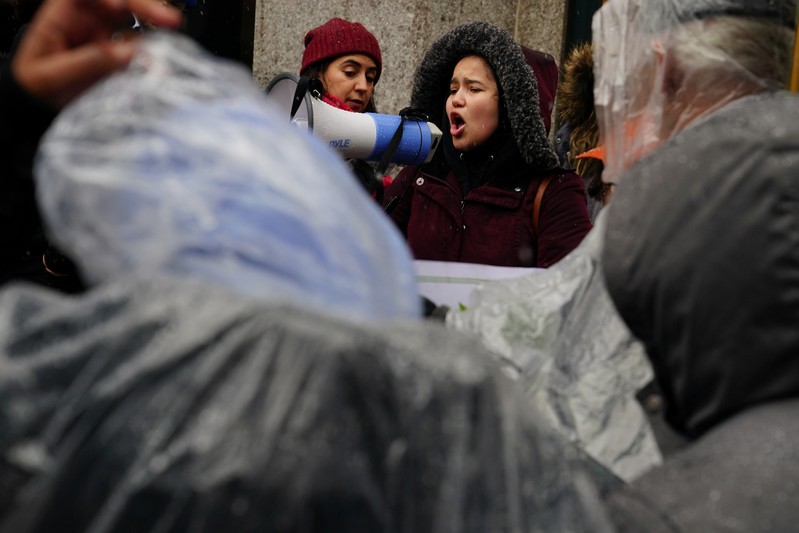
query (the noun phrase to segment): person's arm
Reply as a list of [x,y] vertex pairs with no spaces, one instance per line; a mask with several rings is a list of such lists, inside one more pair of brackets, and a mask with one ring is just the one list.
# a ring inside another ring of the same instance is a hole
[[131,40],[122,38],[122,33],[129,25],[131,13],[158,26],[177,28],[181,21],[181,14],[175,9],[163,4],[158,0],[47,0],[40,8],[27,31],[12,61],[11,73],[23,89],[44,103],[56,109],[64,106],[101,78],[127,65],[132,57],[134,44]]
[[542,201],[540,217],[540,233],[538,238],[537,257],[537,267],[546,268],[556,263],[575,248],[590,230],[592,226],[587,208],[587,201],[582,179],[576,174],[569,172],[553,178],[544,195]]
[[33,156],[39,139],[59,109],[101,78],[126,65],[132,57],[134,44],[128,40],[116,40],[116,36],[129,20],[132,12],[157,24],[175,28],[180,24],[180,14],[174,9],[163,5],[157,0],[48,0],[42,5],[26,32],[10,64],[3,65],[0,76],[0,164],[6,176],[29,176]]
[[10,63],[0,68],[0,254],[10,257],[37,251],[44,243],[38,210],[36,206],[32,172],[33,160],[40,138],[60,109],[101,78],[126,65],[132,57],[134,43],[116,38],[127,27],[132,12],[157,24],[169,27],[179,27],[181,15],[172,8],[164,6],[157,0],[46,0],[26,30]]

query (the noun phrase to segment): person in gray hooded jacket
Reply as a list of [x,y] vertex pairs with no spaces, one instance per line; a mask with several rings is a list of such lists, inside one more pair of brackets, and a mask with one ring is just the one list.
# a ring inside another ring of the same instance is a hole
[[431,44],[415,74],[410,107],[423,113],[443,131],[442,145],[432,162],[424,166],[406,167],[386,192],[384,201],[386,210],[404,234],[416,259],[479,263],[507,266],[549,267],[576,247],[591,227],[583,184],[578,175],[559,168],[557,157],[549,144],[540,110],[536,77],[519,46],[506,31],[489,23],[478,21],[456,27]]
[[608,289],[622,318],[646,347],[663,400],[665,419],[686,441],[686,445],[654,469],[609,498],[620,531],[774,531],[795,531],[799,520],[799,447],[794,436],[799,429],[799,158],[799,97],[785,90],[791,66],[796,0],[609,0],[594,19],[597,109],[606,149],[606,176],[619,184],[609,208],[603,260]]

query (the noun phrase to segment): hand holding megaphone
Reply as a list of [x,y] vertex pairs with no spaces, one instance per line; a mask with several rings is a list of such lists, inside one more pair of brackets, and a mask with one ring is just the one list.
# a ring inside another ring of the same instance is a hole
[[346,158],[360,159],[370,161],[382,161],[407,165],[418,165],[431,160],[440,141],[442,133],[438,127],[424,118],[415,117],[408,113],[393,115],[373,113],[358,113],[338,109],[321,100],[319,93],[312,88],[307,91],[309,80],[290,73],[283,73],[272,79],[266,89],[267,97],[286,111],[287,119],[299,126],[307,129],[323,139]]

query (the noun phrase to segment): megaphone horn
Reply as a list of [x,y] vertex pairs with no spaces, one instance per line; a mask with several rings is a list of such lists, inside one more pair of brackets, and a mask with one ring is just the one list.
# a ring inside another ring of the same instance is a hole
[[288,73],[281,73],[271,80],[266,89],[267,97],[287,113],[287,119],[300,127],[312,131],[345,157],[370,161],[380,161],[387,157],[388,161],[405,165],[415,165],[431,161],[442,136],[441,130],[433,123],[418,119],[408,114],[403,116],[374,113],[358,113],[339,109],[324,102],[313,89],[314,81]]

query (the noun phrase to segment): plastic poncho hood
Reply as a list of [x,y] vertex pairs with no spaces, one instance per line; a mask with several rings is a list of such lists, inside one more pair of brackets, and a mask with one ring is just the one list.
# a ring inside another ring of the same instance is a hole
[[673,0],[669,1],[643,0],[652,4],[646,8],[651,11],[651,16],[646,17],[653,29],[659,29],[696,20],[720,16],[740,16],[760,18],[778,23],[793,29],[796,10],[796,0]]
[[[740,97],[785,86],[790,68],[792,32],[796,9],[796,0],[610,0],[595,14],[593,22],[595,74],[595,103],[605,155],[604,181],[615,182],[632,163],[695,120]],[[785,72],[781,76],[773,65],[780,65]]]
[[548,141],[546,126],[541,114],[538,81],[520,46],[507,31],[485,21],[477,21],[460,25],[443,35],[430,46],[421,61],[415,73],[411,101],[411,106],[422,111],[442,130],[449,130],[448,120],[445,116],[445,106],[449,91],[449,83],[454,68],[460,60],[469,55],[482,56],[490,66],[496,76],[514,139],[524,161],[537,169],[548,169],[558,166],[558,160]]

